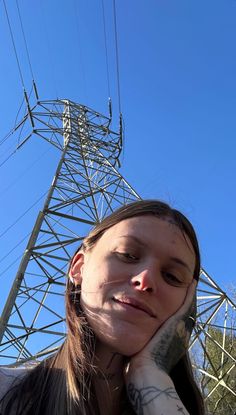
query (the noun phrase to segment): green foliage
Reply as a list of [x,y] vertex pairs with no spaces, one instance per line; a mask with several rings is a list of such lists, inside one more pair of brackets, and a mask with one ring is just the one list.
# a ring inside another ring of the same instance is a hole
[[[208,331],[208,335],[205,342],[207,360],[205,360],[205,365],[204,369],[209,375],[206,375],[204,375],[201,381],[201,385],[205,395],[209,395],[206,401],[209,415],[234,415],[236,412],[236,397],[232,392],[236,393],[236,367],[235,363],[236,355],[236,335],[234,330],[229,330],[224,334],[223,330],[215,327],[210,327]],[[213,379],[209,376],[212,375]],[[217,377],[218,383],[216,380]]]

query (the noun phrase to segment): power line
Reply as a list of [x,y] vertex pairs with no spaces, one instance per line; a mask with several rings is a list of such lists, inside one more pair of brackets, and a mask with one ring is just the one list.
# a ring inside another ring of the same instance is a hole
[[[9,156],[8,155],[0,165],[0,168],[15,154],[17,150],[19,150],[22,145],[26,143],[25,142],[31,137],[31,134],[29,134],[20,144],[18,141],[18,144],[16,148],[11,152]],[[22,131],[21,129],[20,133],[20,135]],[[12,149],[12,146],[11,147]]]
[[22,258],[22,254],[20,254],[11,264],[0,273],[0,277],[1,276],[8,270],[21,258]]
[[40,198],[35,201],[25,212],[21,215],[7,228],[0,234],[0,238],[1,238],[13,227],[30,211],[46,194],[48,191],[47,189],[47,191],[43,193],[44,194],[40,196]]
[[[25,97],[24,96],[21,102],[20,106],[16,115],[14,124],[14,128],[17,128],[17,123],[18,117],[20,113],[22,108],[25,101]],[[31,90],[29,96],[29,100],[33,89],[33,87],[31,87]],[[27,110],[25,110],[25,113],[23,117],[23,119],[26,114],[27,114]]]
[[29,65],[32,78],[34,80],[33,70],[32,67],[30,59],[29,52],[26,40],[26,38],[24,30],[21,16],[19,7],[18,0],[16,0],[17,7],[20,23],[22,32],[25,45],[25,47],[27,55],[28,63]]
[[[16,131],[17,127],[17,120],[21,110],[25,101],[25,97],[23,97],[23,98],[20,105],[16,115],[14,123],[14,127],[0,140],[0,146],[4,144],[7,139]],[[30,92],[29,97],[29,99],[31,95],[33,90],[33,86],[32,85]],[[27,110],[26,109],[26,113],[25,116],[27,114]]]
[[16,148],[7,158],[6,156],[6,159],[0,164],[0,168],[14,155],[17,150]]
[[15,131],[15,127],[13,128],[4,136],[0,142],[0,146],[4,144],[4,143]]
[[31,163],[30,164],[27,168],[22,171],[21,174],[18,174],[16,179],[14,180],[6,187],[1,191],[0,200],[1,200],[4,194],[13,186],[38,162],[43,157],[49,152],[51,148],[50,147],[40,155]]
[[3,0],[3,2],[7,19],[10,33],[12,42],[15,55],[19,72],[22,85],[22,86],[25,92],[25,86],[23,76],[21,69],[17,52],[14,39],[13,33],[12,31],[9,17],[6,5],[5,0]]
[[113,5],[114,19],[115,37],[116,56],[116,62],[117,80],[118,97],[118,101],[119,111],[121,114],[121,100],[120,87],[120,83],[119,66],[119,61],[118,48],[118,44],[117,27],[116,10],[116,5],[115,0],[113,0]]
[[[19,241],[16,245],[1,258],[0,259],[0,264],[6,258],[21,244],[26,240],[29,235],[31,235],[31,232],[29,232],[26,236]],[[20,256],[15,259],[4,271],[0,273],[0,276],[4,274],[12,265],[14,265],[17,260],[21,257],[22,257],[22,253]],[[63,218],[58,219],[60,220],[55,220],[53,221],[54,225],[57,224],[61,223],[61,219]],[[38,242],[39,241],[43,238],[43,234],[38,238]],[[70,208],[68,209],[67,209],[66,213],[70,212],[72,209]]]
[[11,249],[1,258],[0,259],[0,263],[10,255],[20,244],[22,244],[31,233],[30,231],[26,236],[22,239]]
[[33,71],[30,58],[28,47],[24,30],[22,20],[20,11],[19,7],[18,0],[16,0],[17,7],[20,23],[23,37],[26,51],[28,62],[29,65],[32,78],[34,92],[37,100],[39,99],[38,93],[36,85],[35,80],[33,73]]

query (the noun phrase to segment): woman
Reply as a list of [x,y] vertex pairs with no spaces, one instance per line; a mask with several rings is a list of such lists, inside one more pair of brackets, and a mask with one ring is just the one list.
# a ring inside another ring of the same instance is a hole
[[122,207],[105,219],[92,230],[74,256],[70,265],[66,293],[66,317],[68,329],[67,338],[57,353],[41,363],[24,376],[18,378],[4,395],[2,401],[1,413],[9,415],[13,414],[78,415],[84,414],[121,415],[128,414],[151,415],[204,414],[202,398],[194,381],[187,350],[188,341],[194,324],[196,312],[196,297],[195,292],[200,270],[200,257],[198,243],[192,225],[180,212],[159,201],[143,199]]

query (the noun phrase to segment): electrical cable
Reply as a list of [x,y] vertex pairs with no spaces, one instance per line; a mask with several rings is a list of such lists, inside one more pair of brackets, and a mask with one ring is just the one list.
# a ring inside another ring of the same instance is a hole
[[113,0],[113,4],[114,20],[115,36],[115,40],[116,58],[116,62],[117,80],[118,97],[118,101],[119,113],[121,113],[121,101],[120,86],[120,82],[119,67],[119,63],[118,44],[117,28],[116,9],[116,4],[115,0]]
[[15,55],[19,72],[22,85],[24,92],[26,90],[24,82],[23,75],[21,69],[19,60],[15,44],[13,33],[12,31],[9,17],[6,5],[5,0],[3,0],[3,2],[7,19],[10,33],[12,42]]
[[[10,158],[20,147],[20,142],[19,142],[23,127],[24,127],[24,123],[23,122],[18,138],[18,142],[16,147],[12,153],[4,159],[4,160],[0,165],[0,169]],[[14,127],[10,132],[6,134],[6,135],[2,140],[0,143],[0,146],[4,144],[9,137],[14,134],[18,127]],[[5,152],[5,154],[1,154],[0,157],[4,156],[9,150],[15,147],[15,143],[13,143]]]
[[[30,133],[20,144],[20,140],[21,134],[24,126],[24,122],[21,127],[21,129],[18,138],[18,142],[16,147],[12,153],[10,153],[10,155],[6,157],[0,165],[0,169],[17,151],[25,144],[25,142],[31,137],[32,133]],[[15,144],[12,144],[14,145],[9,148],[11,148],[15,146]],[[14,131],[12,131],[13,134],[14,132],[17,128],[15,128]]]
[[104,38],[105,47],[106,61],[106,67],[107,79],[108,91],[108,95],[109,99],[111,97],[110,90],[109,70],[108,61],[108,56],[107,39],[106,29],[105,16],[104,1],[102,0],[102,6],[103,16],[103,20]]
[[13,127],[2,139],[0,142],[0,146],[3,145],[6,140],[14,133],[15,129],[15,127]]
[[[15,118],[14,126],[0,141],[0,146],[4,144],[7,139],[15,132],[17,121],[19,114],[25,101],[25,97],[23,97],[23,98],[20,105]],[[33,86],[32,85],[31,90],[29,95],[29,99],[31,95],[33,90]],[[26,115],[27,113],[27,109],[25,114]]]
[[[1,151],[0,154],[0,158],[1,160],[5,159],[10,152],[14,149],[16,149],[16,144],[14,142],[10,142],[10,139],[8,142],[9,145],[8,145],[6,149],[6,145],[8,144],[5,144],[5,151]],[[14,134],[14,131],[13,132]]]
[[[6,157],[0,165],[0,168],[14,155],[25,142],[29,139],[30,135],[20,144],[19,145],[19,141],[18,139],[18,144],[17,146],[11,154],[10,152],[10,155]],[[15,145],[14,143],[10,148],[14,147]],[[21,132],[20,133],[21,135]]]
[[27,237],[32,233],[30,232],[22,239],[9,251],[1,258],[0,259],[0,263],[4,261],[19,245],[25,241]]
[[[14,126],[16,127],[18,117],[22,107],[25,101],[25,97],[23,97],[21,104],[18,111],[16,115],[15,122]],[[32,85],[29,95],[29,100],[30,98],[33,90],[33,86]],[[27,108],[25,111],[25,116],[27,113]]]
[[0,273],[0,277],[1,276],[8,270],[21,258],[22,258],[22,254],[20,254],[11,264]]
[[[5,256],[0,259],[0,263],[14,250],[32,233],[30,232],[19,242],[18,242],[16,246],[11,249]],[[14,265],[22,256],[22,254],[21,254],[6,268],[0,273],[0,277]],[[56,221],[54,219],[54,223],[60,223],[60,219]],[[43,235],[40,236],[38,240],[40,240],[43,236]],[[71,209],[71,208],[67,210],[68,213]]]
[[48,190],[47,191],[43,193],[44,194],[40,196],[40,198],[35,201],[37,202],[35,202],[21,215],[7,228],[0,234],[0,238],[1,238],[21,220],[35,205],[47,194]]
[[32,66],[31,64],[29,52],[26,40],[26,38],[23,26],[21,15],[19,7],[18,0],[16,0],[17,7],[20,23],[22,32],[25,45],[25,47],[27,55],[28,63],[29,65],[32,78],[33,82],[34,80],[34,78]]
[[[16,114],[14,125],[14,129],[16,127],[19,114],[20,114],[21,108],[22,108],[25,101],[25,97],[24,96],[21,102],[20,106]],[[30,95],[29,96],[30,98]]]
[[40,155],[38,156],[36,160],[35,160],[25,169],[21,172],[22,173],[16,176],[18,177],[14,180],[6,187],[2,190],[0,196],[0,200],[8,190],[18,182],[33,166],[47,154],[51,149],[50,147]]
[[14,155],[17,150],[16,148],[4,161],[0,164],[0,168]]

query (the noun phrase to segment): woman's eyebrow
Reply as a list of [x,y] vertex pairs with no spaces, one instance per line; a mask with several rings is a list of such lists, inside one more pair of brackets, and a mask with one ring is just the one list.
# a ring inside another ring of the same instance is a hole
[[146,246],[145,243],[141,242],[143,241],[141,240],[137,237],[133,235],[128,234],[126,235],[122,235],[117,238],[128,238],[133,240],[137,243],[142,246]]

